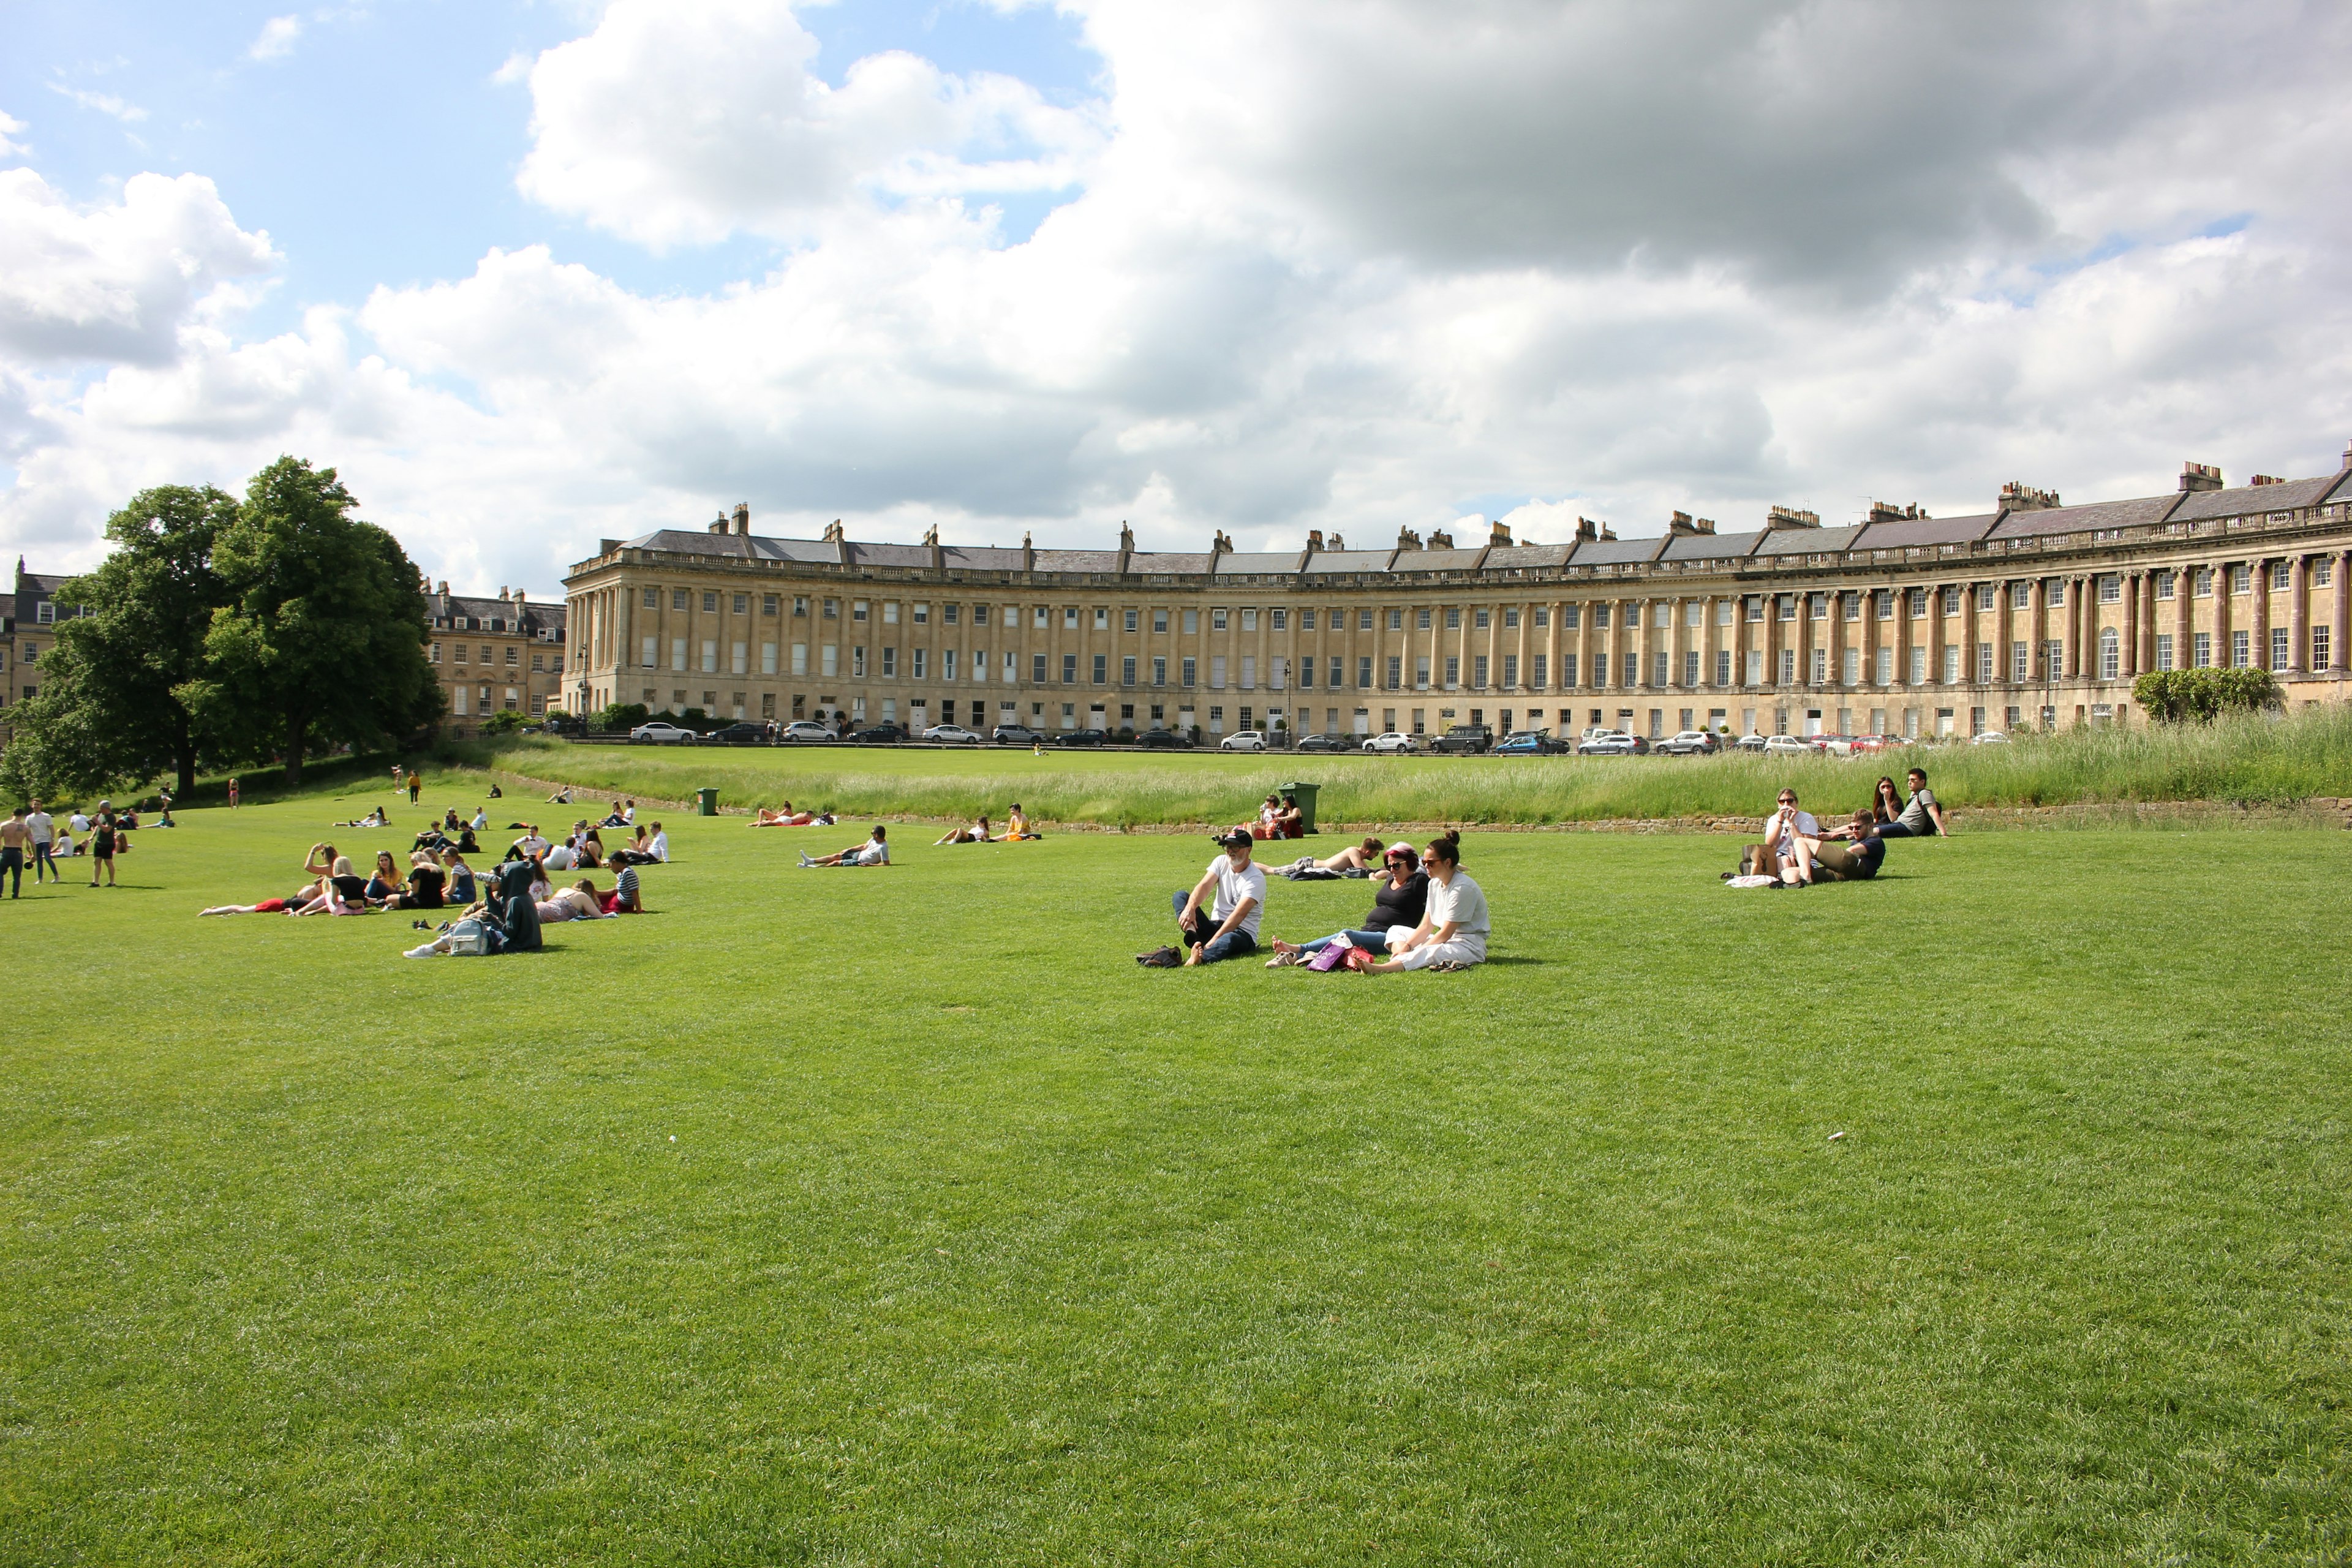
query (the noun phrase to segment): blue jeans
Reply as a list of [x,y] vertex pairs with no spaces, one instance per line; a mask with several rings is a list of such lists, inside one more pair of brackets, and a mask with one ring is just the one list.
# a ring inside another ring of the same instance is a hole
[[[1344,934],[1353,946],[1378,954],[1386,954],[1386,932],[1360,930],[1350,930],[1339,934]],[[1299,945],[1299,952],[1306,953],[1318,952],[1338,939],[1336,934]]]
[[1180,917],[1181,944],[1187,950],[1196,945],[1202,946],[1202,963],[1206,963],[1249,956],[1258,949],[1254,938],[1246,930],[1236,929],[1222,936],[1212,938],[1219,924],[1207,909],[1196,910],[1189,925],[1181,919],[1189,892],[1180,891],[1173,895],[1173,909]]
[[49,840],[35,841],[33,847],[33,868],[36,873],[37,886],[42,879],[42,870],[46,866],[49,879],[61,881],[63,877],[55,865],[51,856],[53,841]]

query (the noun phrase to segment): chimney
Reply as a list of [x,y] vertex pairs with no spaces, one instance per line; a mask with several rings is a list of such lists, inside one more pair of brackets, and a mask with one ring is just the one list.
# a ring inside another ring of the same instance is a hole
[[2179,492],[2186,493],[2222,489],[2224,485],[2222,473],[2219,467],[2191,461],[2185,463],[2179,482]]
[[1605,523],[1601,524],[1601,538],[1604,541],[1616,541],[1617,536],[1612,526]]
[[2348,440],[2342,459],[2341,467],[2344,471],[2352,471],[2352,440]]
[[1690,536],[1699,531],[1690,515],[1678,510],[1670,513],[1669,532],[1672,536]]
[[501,585],[499,591],[499,598],[502,603],[511,598],[509,590],[506,585]]
[[1401,528],[1396,548],[1401,551],[1420,551],[1423,547],[1422,541],[1418,533],[1408,529]]
[[1128,572],[1135,548],[1135,542],[1131,529],[1123,519],[1119,537],[1117,571],[1123,575]]
[[1714,520],[1697,519],[1695,523],[1695,531],[1698,535],[1712,536],[1717,533],[1717,524]]
[[1592,521],[1580,516],[1577,521],[1576,533],[1575,538],[1579,543],[1596,542],[1599,536],[1598,526]]
[[520,588],[516,588],[513,595],[513,602],[518,610],[523,607],[527,602],[526,592]]
[[1770,531],[1795,529],[1817,529],[1822,525],[1818,512],[1773,504],[1768,510],[1766,528]]
[[1432,530],[1428,541],[1428,548],[1432,550],[1452,550],[1454,546],[1454,542],[1449,531]]
[[1208,571],[1213,574],[1217,572],[1220,556],[1232,551],[1231,542],[1222,530],[1213,531],[1212,544],[1209,555]]
[[726,534],[729,528],[728,520],[723,510],[712,524],[708,525],[708,531],[713,534]]
[[1490,525],[1489,547],[1510,547],[1513,542],[1510,531],[1505,523],[1499,521],[1494,521]]
[[442,598],[446,598],[450,592],[449,585],[446,580],[442,580],[438,584],[437,593]]
[[836,519],[825,527],[821,535],[822,542],[840,544],[845,540],[842,520]]
[[733,534],[748,536],[750,530],[750,514],[748,503],[739,502],[733,512]]
[[940,541],[937,525],[933,524],[926,532],[921,542],[928,548],[929,554],[929,565],[934,570],[944,570],[944,552]]
[[[2063,505],[2058,492],[2034,489],[2015,481],[2003,484],[1999,500],[1999,510],[2004,512],[2021,512],[2054,509]],[[2220,488],[2219,470],[2210,470],[2213,476],[2213,484],[2210,488]]]
[[598,553],[600,556],[611,554],[621,547],[623,542],[618,540],[604,538],[600,540]]
[[1906,503],[1900,506],[1891,503],[1873,500],[1870,505],[1867,521],[1871,523],[1895,521],[1908,521],[1925,519],[1930,515],[1916,503]]
[[1341,535],[1336,530],[1329,537],[1327,548],[1333,552],[1344,551],[1346,547]]
[[1309,530],[1307,535],[1306,550],[1307,553],[1311,554],[1321,552],[1324,547],[1323,535],[1319,530]]
[[1034,573],[1035,552],[1031,532],[1025,531],[1022,548],[1023,564],[1022,568],[1024,573]]
[[2252,476],[2250,482],[2253,486],[2257,487],[2282,484],[2285,482],[2284,479],[2275,476],[2258,474]]

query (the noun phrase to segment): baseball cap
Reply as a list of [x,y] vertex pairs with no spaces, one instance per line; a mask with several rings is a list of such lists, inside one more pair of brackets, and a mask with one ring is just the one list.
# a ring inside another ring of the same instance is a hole
[[1228,847],[1248,847],[1255,843],[1254,837],[1246,830],[1238,827],[1215,837],[1215,842]]

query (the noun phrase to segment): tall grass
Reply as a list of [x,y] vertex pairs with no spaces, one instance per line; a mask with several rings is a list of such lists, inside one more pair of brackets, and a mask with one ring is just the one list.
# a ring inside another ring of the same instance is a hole
[[1276,783],[1308,779],[1320,786],[1319,817],[1332,823],[1458,822],[1518,825],[1760,815],[1784,784],[1823,811],[1865,805],[1877,775],[1924,766],[1939,798],[1953,805],[2005,806],[2210,801],[2284,805],[2318,795],[2352,795],[2352,709],[2332,707],[2277,719],[2249,717],[2187,730],[2095,730],[2020,738],[2008,746],[1918,746],[1864,758],[1724,756],[1714,758],[1393,759],[1349,755],[1265,756],[907,752],[810,749],[712,752],[575,746],[537,738],[460,752],[470,763],[618,794],[681,800],[710,785],[727,805],[828,805],[845,815],[943,817],[1001,813],[1016,798],[1038,819],[1112,826],[1227,822],[1246,817]]

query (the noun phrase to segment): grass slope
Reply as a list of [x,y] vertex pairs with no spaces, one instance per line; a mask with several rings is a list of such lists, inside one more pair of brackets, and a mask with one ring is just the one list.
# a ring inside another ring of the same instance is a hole
[[1318,783],[1322,817],[1346,823],[1449,821],[1516,824],[1760,814],[1784,782],[1818,802],[1864,805],[1875,777],[1923,764],[1939,797],[1954,805],[1985,806],[2170,801],[2285,802],[2352,794],[2352,707],[2329,707],[2275,721],[2252,717],[2209,728],[2083,731],[2022,738],[2011,746],[1948,746],[1889,753],[1878,758],[1394,758],[1341,754],[1272,755],[1113,753],[803,748],[707,752],[530,741],[476,756],[521,773],[656,798],[688,799],[697,787],[716,786],[730,805],[835,805],[845,810],[942,818],[1003,809],[1014,798],[1047,820],[1124,825],[1220,822],[1249,817],[1268,788],[1294,779]]
[[[404,963],[404,921],[193,920],[199,903],[277,892],[341,803],[314,797],[142,835],[120,892],[72,889],[0,906],[17,960],[0,1121],[0,1562],[436,1563],[2334,1562],[2352,1549],[2347,1315],[2345,835],[2233,835],[2224,861],[2183,837],[2089,833],[1895,846],[1878,883],[1780,895],[1720,889],[1720,839],[1471,835],[1466,856],[1495,902],[1497,962],[1464,976],[1321,977],[1247,966],[1142,973],[1126,956],[1163,939],[1166,891],[1199,871],[1205,844],[1087,835],[988,849],[907,847],[888,872],[789,871],[792,848],[857,837],[673,820],[680,861],[647,876],[654,917],[555,929],[543,956]],[[1362,913],[1364,885],[1276,885],[1271,930],[1318,933]]]

